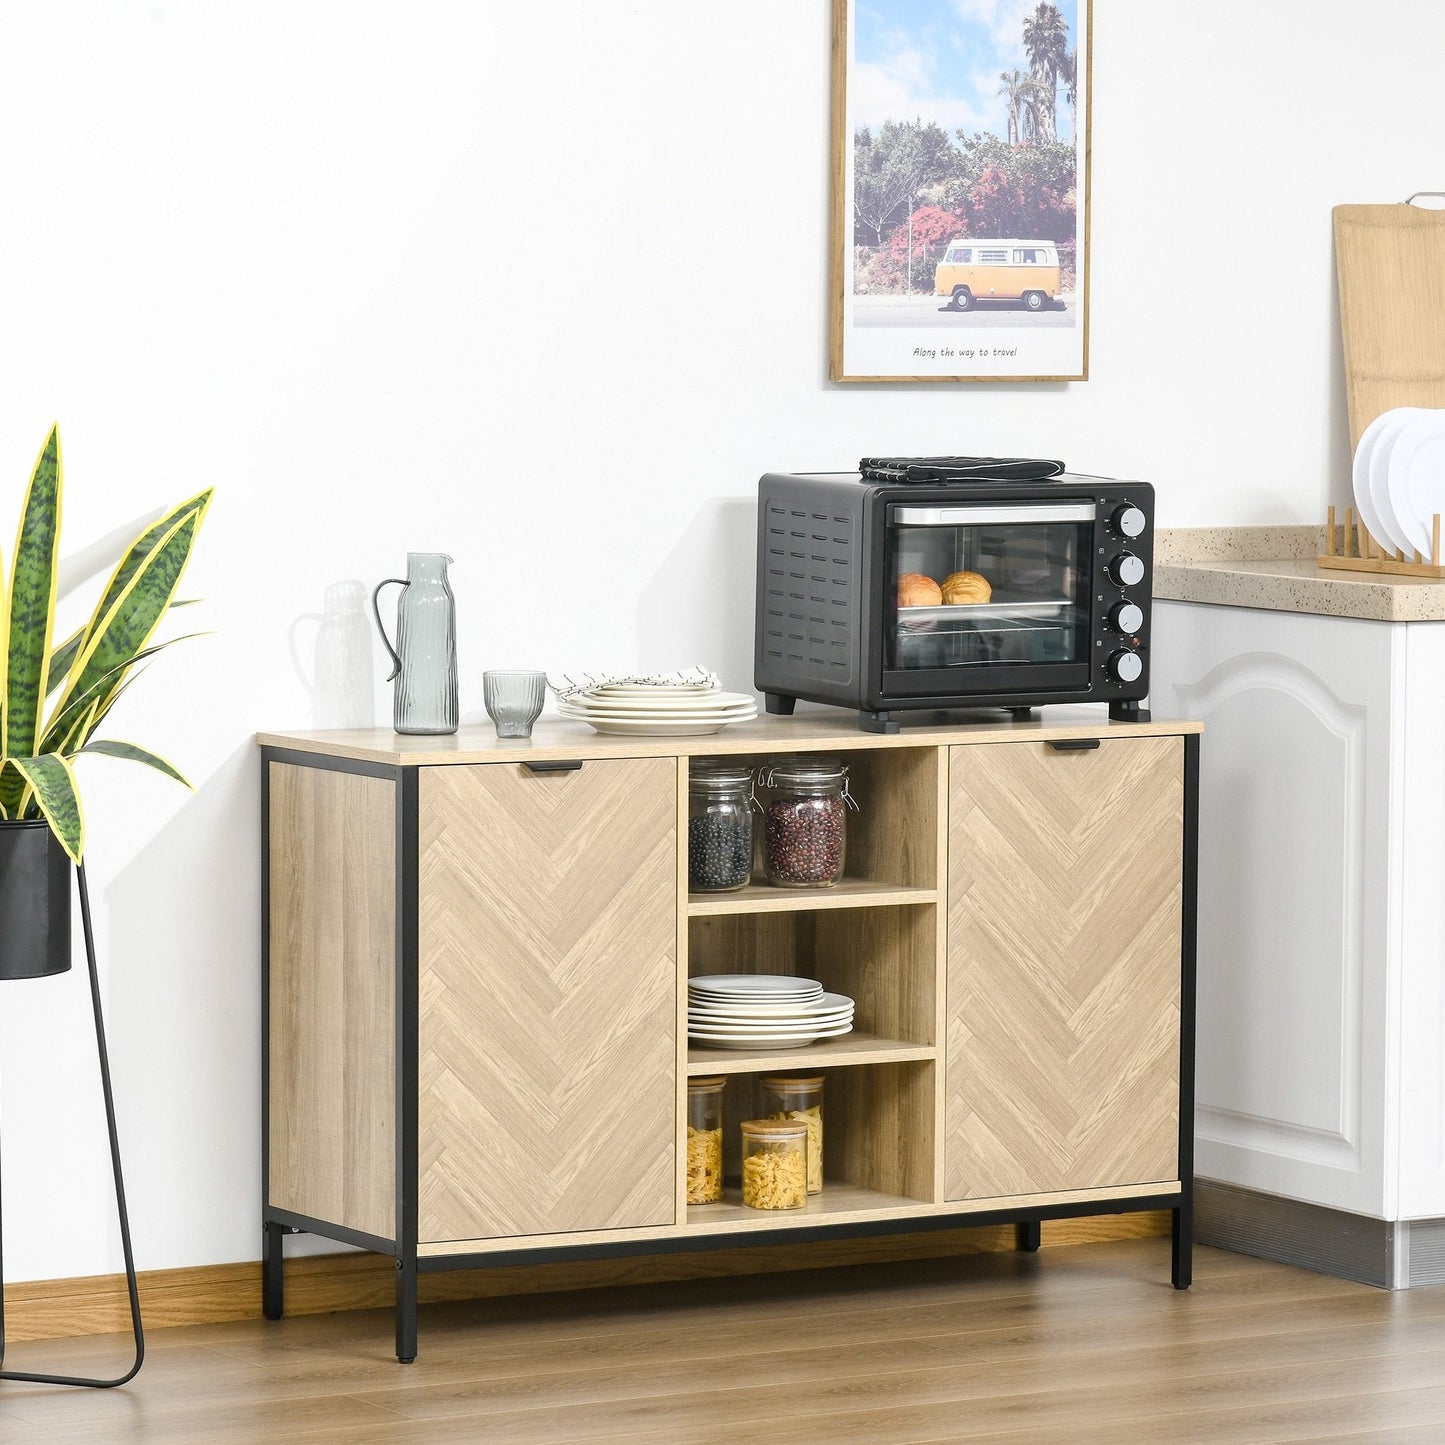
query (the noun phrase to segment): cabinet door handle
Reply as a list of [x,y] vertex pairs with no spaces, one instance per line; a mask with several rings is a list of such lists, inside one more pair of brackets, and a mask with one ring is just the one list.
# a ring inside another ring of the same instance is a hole
[[583,766],[583,759],[567,760],[523,761],[523,766],[534,772],[550,772],[579,771]]
[[1050,740],[1048,745],[1052,748],[1059,751],[1076,751],[1093,750],[1099,748],[1101,742],[1096,738],[1071,738]]

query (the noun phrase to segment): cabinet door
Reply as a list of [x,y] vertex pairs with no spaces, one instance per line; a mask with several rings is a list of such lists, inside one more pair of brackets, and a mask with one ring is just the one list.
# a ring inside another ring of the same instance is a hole
[[425,1242],[642,1226],[674,1222],[677,1058],[676,949],[678,879],[676,761],[672,759],[589,759],[579,771],[538,773],[510,764],[423,768],[419,800],[419,1239]]
[[1105,738],[1094,751],[1055,751],[1044,742],[951,748],[945,1138],[945,1197],[970,1199],[1130,1185],[1178,1179],[1183,809],[1183,744],[1180,738]]

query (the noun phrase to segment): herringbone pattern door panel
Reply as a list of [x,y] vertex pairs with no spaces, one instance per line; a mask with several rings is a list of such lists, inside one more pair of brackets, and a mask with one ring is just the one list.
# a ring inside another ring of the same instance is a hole
[[672,1223],[675,1217],[677,805],[674,759],[589,759],[579,772],[537,773],[511,764],[422,768],[419,819],[419,1238],[426,1242]]
[[967,1199],[1177,1180],[1183,817],[1183,747],[1180,738],[1103,740],[1096,751],[1059,752],[1043,744],[951,748],[945,1150],[945,1197]]

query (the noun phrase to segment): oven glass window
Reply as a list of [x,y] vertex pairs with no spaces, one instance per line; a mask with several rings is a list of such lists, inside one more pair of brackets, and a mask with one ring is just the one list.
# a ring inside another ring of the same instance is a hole
[[982,668],[1025,664],[1064,665],[1088,662],[1090,566],[1094,508],[1091,503],[1047,506],[897,508],[888,530],[888,562],[895,613],[887,633],[885,667],[891,670]]

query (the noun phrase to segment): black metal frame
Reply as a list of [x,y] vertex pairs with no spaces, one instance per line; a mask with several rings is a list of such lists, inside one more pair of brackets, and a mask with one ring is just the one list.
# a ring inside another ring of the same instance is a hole
[[[288,1233],[309,1232],[394,1258],[396,1268],[395,1319],[397,1360],[406,1364],[416,1359],[418,1332],[418,1283],[420,1275],[475,1268],[657,1254],[692,1253],[737,1245],[742,1237],[728,1234],[621,1239],[584,1244],[561,1243],[486,1252],[420,1256],[418,1236],[418,767],[386,765],[268,746],[262,748],[262,892],[264,917],[269,920],[269,764],[275,762],[385,778],[396,785],[396,1159],[396,1238],[378,1237],[273,1206],[263,1197],[262,1293],[264,1317],[278,1320],[284,1313],[283,1238]],[[1178,1189],[1137,1196],[839,1223],[820,1222],[747,1232],[746,1243],[761,1246],[811,1239],[850,1239],[1004,1224],[1015,1224],[1017,1249],[1030,1252],[1039,1249],[1041,1220],[1171,1210],[1171,1281],[1176,1289],[1188,1289],[1192,1281],[1194,1040],[1199,736],[1184,735],[1184,873],[1180,972],[1181,1004]],[[263,1192],[269,1190],[269,927],[262,926],[263,1059],[262,1064]]]
[[[98,973],[84,862],[76,868],[99,1063],[119,1221],[135,1350],[132,1367],[119,1377],[105,1379],[0,1369],[0,1380],[99,1388],[113,1388],[125,1384],[139,1372],[144,1360],[144,1341],[137,1282],[129,1226],[98,978]],[[0,1363],[5,1355],[3,1292],[3,1238],[0,1238]]]

